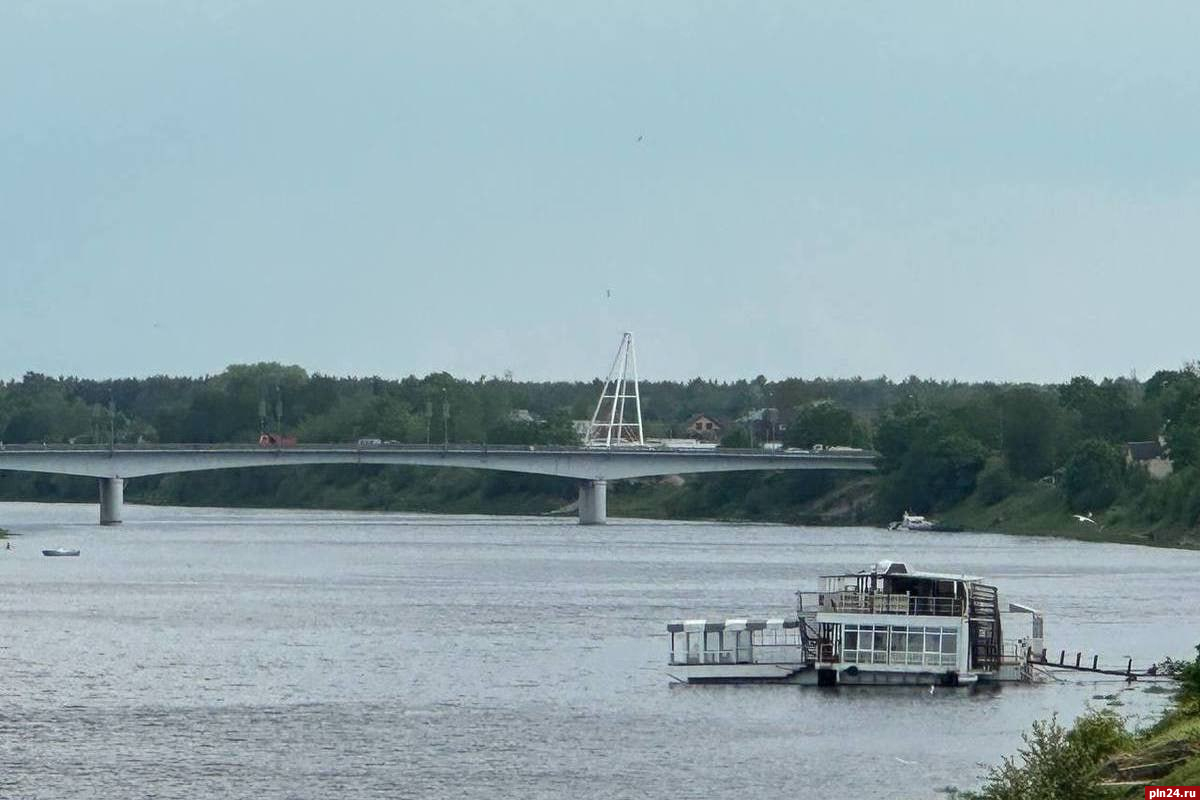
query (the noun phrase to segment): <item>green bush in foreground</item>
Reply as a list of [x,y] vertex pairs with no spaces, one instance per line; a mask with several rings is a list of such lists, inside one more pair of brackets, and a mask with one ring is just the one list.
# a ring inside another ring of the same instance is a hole
[[1168,658],[1159,665],[1161,673],[1169,675],[1178,681],[1177,700],[1181,710],[1186,713],[1200,713],[1200,644],[1196,645],[1197,659],[1178,661]]
[[1079,718],[1069,731],[1059,723],[1056,715],[1045,721],[1034,721],[1031,732],[1022,735],[1026,746],[1019,749],[1017,757],[1005,757],[1000,766],[992,768],[981,792],[966,796],[975,800],[1094,800],[1098,793],[1104,759],[1128,745],[1131,740],[1120,717],[1110,710],[1092,711]]
[[[1177,661],[1168,658],[1159,665],[1159,675],[1170,675],[1178,681],[1175,709],[1167,713],[1159,723],[1136,739],[1125,730],[1122,719],[1110,709],[1092,711],[1080,717],[1069,730],[1060,725],[1056,716],[1044,721],[1034,722],[1030,732],[1022,736],[1025,745],[1015,757],[1006,757],[999,766],[991,769],[981,792],[959,795],[970,800],[1091,800],[1105,795],[1101,784],[1111,756],[1124,752],[1136,751],[1182,718],[1189,719],[1200,713],[1200,645],[1196,645],[1197,659]],[[1194,769],[1196,762],[1194,758],[1184,769]]]

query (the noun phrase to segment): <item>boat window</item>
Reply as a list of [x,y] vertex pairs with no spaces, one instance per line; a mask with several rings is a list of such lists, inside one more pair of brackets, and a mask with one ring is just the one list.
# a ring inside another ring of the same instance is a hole
[[710,631],[705,634],[705,650],[711,652],[720,651],[720,631]]
[[739,662],[751,662],[750,631],[743,630],[736,632],[736,660]]
[[957,632],[954,628],[890,626],[844,625],[842,637],[842,659],[848,663],[889,663],[894,665],[935,666],[955,666],[957,658]]
[[888,626],[846,625],[843,629],[843,659],[850,663],[887,663],[889,659],[888,648]]

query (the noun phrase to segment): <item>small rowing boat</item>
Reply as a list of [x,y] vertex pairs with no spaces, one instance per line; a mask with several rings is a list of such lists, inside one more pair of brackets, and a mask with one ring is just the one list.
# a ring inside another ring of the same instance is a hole
[[79,556],[81,552],[77,549],[56,548],[54,549],[43,549],[42,552],[43,556],[50,557],[58,557]]

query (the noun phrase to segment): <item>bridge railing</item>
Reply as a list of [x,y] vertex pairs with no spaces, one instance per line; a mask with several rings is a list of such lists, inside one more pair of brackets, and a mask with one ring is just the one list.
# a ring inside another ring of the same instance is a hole
[[631,453],[648,456],[677,456],[683,454],[697,458],[717,458],[733,455],[764,457],[779,459],[816,457],[868,461],[873,461],[877,454],[867,451],[845,452],[782,450],[767,450],[756,448],[729,448],[699,449],[687,447],[674,448],[651,445],[626,445],[612,448],[556,445],[526,445],[471,443],[421,444],[392,442],[377,444],[362,444],[355,442],[329,443],[299,443],[287,445],[262,445],[255,443],[118,443],[114,448],[107,444],[30,443],[15,444],[0,442],[0,452],[85,452],[107,453],[113,450],[125,452],[171,452],[238,451],[253,452],[277,450],[300,451],[413,452],[450,452],[461,453],[522,452],[611,455]]

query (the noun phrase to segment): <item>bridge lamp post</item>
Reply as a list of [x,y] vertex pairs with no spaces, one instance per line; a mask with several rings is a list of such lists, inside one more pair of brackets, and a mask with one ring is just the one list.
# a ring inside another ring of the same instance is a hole
[[276,400],[275,409],[277,433],[276,434],[276,443],[277,449],[282,449],[283,425],[283,403],[281,387],[276,384]]
[[444,449],[448,448],[448,423],[450,416],[450,408],[445,388],[443,388],[443,395],[442,410],[444,434]]

